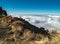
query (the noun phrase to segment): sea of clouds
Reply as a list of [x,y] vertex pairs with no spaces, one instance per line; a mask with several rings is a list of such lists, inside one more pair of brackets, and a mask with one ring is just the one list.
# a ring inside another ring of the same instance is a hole
[[38,27],[43,27],[47,29],[56,28],[60,29],[60,16],[54,16],[50,15],[46,16],[40,15],[34,16],[36,15],[33,15],[29,16],[21,16],[21,17],[30,23]]
[[21,17],[30,23],[40,28],[41,27],[43,27],[47,29],[60,29],[60,16],[50,15],[45,16],[47,15],[24,15],[18,16],[20,15],[15,15],[15,17]]

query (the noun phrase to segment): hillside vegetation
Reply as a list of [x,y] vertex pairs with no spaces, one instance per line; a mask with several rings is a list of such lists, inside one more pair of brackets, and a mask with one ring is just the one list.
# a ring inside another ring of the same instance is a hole
[[[4,15],[2,13],[4,13],[3,12],[0,14],[0,44],[60,44],[60,32],[58,30],[52,30],[52,31],[47,30],[45,28],[42,27],[39,28],[29,23],[29,22],[26,21],[23,19],[22,18],[18,18],[18,17],[12,17],[12,16],[8,16],[4,14]],[[1,15],[2,14],[2,15]]]

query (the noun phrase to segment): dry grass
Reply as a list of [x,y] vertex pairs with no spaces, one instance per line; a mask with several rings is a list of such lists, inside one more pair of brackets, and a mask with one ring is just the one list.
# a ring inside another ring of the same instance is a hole
[[[22,25],[18,25],[18,24],[24,24],[24,22],[21,21],[18,22],[17,20],[16,22],[13,23],[10,23],[11,24],[7,23],[9,19],[9,16],[7,17],[4,16],[3,18],[0,18],[0,27],[2,27],[2,28],[6,27],[7,28],[7,27],[10,27],[10,29],[8,28],[8,29],[5,29],[3,30],[3,29],[0,29],[0,44],[60,44],[60,32],[58,32],[58,30],[57,31],[56,30],[53,30],[50,32],[50,36],[49,36],[50,38],[48,38],[48,36],[45,36],[43,34],[38,34],[38,33],[36,34],[37,33],[31,32],[29,29],[23,28],[23,26]],[[17,24],[17,23],[19,23]],[[11,16],[10,16],[11,17]],[[23,30],[24,29],[24,30]],[[44,33],[44,32],[43,32]]]

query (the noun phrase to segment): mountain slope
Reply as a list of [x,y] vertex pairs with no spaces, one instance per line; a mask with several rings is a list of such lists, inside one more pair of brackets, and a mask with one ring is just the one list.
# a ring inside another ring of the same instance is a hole
[[[54,27],[54,26],[57,26],[58,27],[60,24],[59,23],[60,20],[57,20],[60,19],[60,17],[57,16],[58,17],[54,16],[53,18],[52,16],[22,16],[19,18],[18,17],[7,16],[6,10],[5,12],[2,12],[4,10],[0,7],[0,44],[60,44],[60,31],[57,31],[57,30],[52,30],[52,31],[49,31],[50,28],[50,26],[52,27],[53,26]],[[48,28],[49,27],[49,29],[47,31],[46,26]],[[38,25],[40,28],[38,28]],[[41,24],[41,23],[43,23]],[[21,17],[22,17],[22,18]],[[55,19],[56,18],[56,19]],[[36,25],[35,25],[36,24]],[[50,24],[51,24],[51,25]],[[51,25],[52,25],[52,26]],[[41,26],[42,26],[42,27]],[[45,27],[45,28],[44,27]]]
[[0,21],[0,44],[60,44],[59,40],[60,42],[60,32],[56,31],[53,30],[49,32],[48,30],[44,30],[46,29],[42,27],[39,28],[35,26],[21,18],[9,16],[1,16]]
[[[23,40],[27,41],[34,40],[32,41],[36,40],[34,41],[39,40],[41,40],[39,39],[43,37],[40,37],[40,35],[48,38],[49,40],[50,36],[49,38],[50,35],[48,31],[43,28],[44,27],[39,28],[33,25],[21,18],[8,16],[1,16],[0,21],[0,39],[8,42],[8,41],[13,42],[13,40],[15,44],[15,41],[19,40],[22,41],[22,40],[25,41]],[[31,36],[30,37],[30,35],[31,35]],[[7,44],[7,43],[6,42],[6,44]]]

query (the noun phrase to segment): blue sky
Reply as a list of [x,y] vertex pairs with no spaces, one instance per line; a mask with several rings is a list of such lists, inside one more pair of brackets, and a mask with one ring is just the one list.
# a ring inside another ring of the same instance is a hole
[[17,15],[22,14],[33,14],[31,15],[40,14],[38,15],[42,14],[49,15],[47,14],[56,15],[60,15],[60,0],[0,0],[0,6],[1,6],[6,10],[8,10],[6,11],[10,14],[19,14]]

